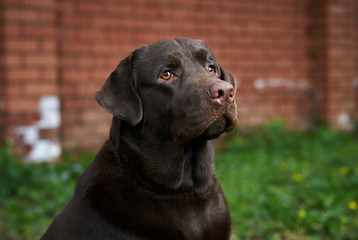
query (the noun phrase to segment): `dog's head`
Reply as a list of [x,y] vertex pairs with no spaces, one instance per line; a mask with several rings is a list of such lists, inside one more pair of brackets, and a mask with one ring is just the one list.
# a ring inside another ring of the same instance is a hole
[[208,139],[217,137],[222,133],[232,130],[237,122],[235,97],[236,86],[234,77],[217,63],[211,51],[203,41],[187,39],[176,39],[162,41],[149,45],[145,45],[133,51],[131,55],[122,60],[115,70],[96,94],[96,99],[101,106],[118,118],[129,123],[134,127],[141,125],[142,132],[151,128],[151,133],[171,138],[179,142],[184,143],[198,137],[203,137]]

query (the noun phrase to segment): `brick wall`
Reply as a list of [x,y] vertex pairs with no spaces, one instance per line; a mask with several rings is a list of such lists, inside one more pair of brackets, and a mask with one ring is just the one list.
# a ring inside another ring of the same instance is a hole
[[[357,118],[358,120],[358,31],[355,31],[355,34],[354,39],[356,39],[355,52],[355,91],[355,112],[354,116],[356,121],[358,121]],[[358,3],[356,0],[354,9],[355,13],[355,29],[358,29]]]
[[9,137],[13,139],[18,150],[28,153],[30,158],[34,153],[39,157],[42,157],[36,153],[44,149],[49,153],[55,151],[51,156],[59,154],[59,121],[53,122],[48,115],[41,112],[46,106],[46,99],[58,97],[57,50],[57,40],[58,34],[56,22],[57,6],[56,1],[39,0],[33,1],[2,0],[1,3],[1,56],[2,60],[1,79],[2,92],[1,117],[2,130],[0,138]]
[[357,110],[355,101],[357,92],[355,85],[355,80],[357,77],[357,67],[356,58],[358,50],[357,47],[357,17],[357,1],[341,0],[343,1],[331,1],[327,8],[327,36],[326,40],[327,44],[327,76],[325,84],[324,116],[331,125],[337,127],[343,127],[348,124],[350,120]]
[[[357,98],[358,38],[357,2],[353,0],[281,0],[269,1],[221,0],[195,0],[191,1],[167,0],[108,0],[104,1],[92,0],[35,0],[2,0],[0,29],[1,33],[1,59],[4,64],[1,69],[0,96],[0,138],[10,137],[15,139],[17,147],[27,152],[36,147],[34,143],[25,143],[29,134],[21,130],[35,126],[38,136],[34,141],[50,139],[53,144],[59,141],[64,149],[97,149],[107,137],[111,118],[107,112],[99,107],[94,99],[95,92],[103,83],[117,64],[135,48],[158,40],[179,37],[187,37],[205,40],[215,54],[219,62],[238,78],[238,101],[240,125],[244,127],[264,122],[273,117],[285,118],[291,128],[305,128],[318,118],[324,118],[334,127],[347,128],[358,106]],[[61,126],[41,124],[47,119],[55,118],[60,114]],[[40,112],[45,101],[53,110]],[[56,113],[56,99],[60,100],[61,111]],[[43,116],[44,112],[54,112],[49,116]]]

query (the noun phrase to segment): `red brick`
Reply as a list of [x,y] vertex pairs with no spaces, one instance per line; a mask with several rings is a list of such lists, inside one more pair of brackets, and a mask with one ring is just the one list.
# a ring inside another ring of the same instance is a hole
[[24,30],[23,34],[26,36],[32,37],[51,38],[55,37],[57,32],[55,26],[47,25],[28,25],[28,24],[24,26]]
[[12,84],[6,87],[6,93],[3,95],[7,96],[16,97],[14,96],[18,97],[23,95],[24,93],[24,89],[23,85],[19,84]]
[[32,22],[38,22],[41,16],[41,12],[39,11],[34,10],[17,8],[18,9],[13,8],[9,8],[4,10],[3,16],[6,22],[8,21],[11,22],[9,21],[27,22],[25,23]]
[[3,56],[3,62],[4,66],[11,68],[18,67],[22,66],[23,64],[23,56],[22,58],[21,54],[14,54],[10,53]]
[[11,111],[6,114],[4,119],[3,120],[5,126],[8,126],[8,132],[10,132],[15,128],[13,127],[30,125],[39,120],[39,116],[37,112],[20,112]]
[[29,55],[25,55],[24,61],[25,59],[25,65],[29,67],[34,67],[38,66],[45,67],[49,67],[53,66],[57,63],[57,59],[55,55],[51,54],[27,54]]
[[39,135],[40,139],[57,139],[59,135],[58,129],[40,129],[39,131]]
[[56,5],[56,1],[54,0],[23,0],[23,4],[27,7],[37,7],[42,9],[46,9],[50,8],[51,9],[55,7]]
[[8,80],[8,81],[16,83],[21,82],[31,81],[40,79],[40,70],[34,69],[28,68],[30,69],[25,68],[22,68],[18,69],[10,69],[5,73]]
[[21,35],[22,31],[22,27],[20,25],[16,24],[7,24],[2,27],[2,31],[4,35],[4,36],[11,37],[17,37]]
[[5,111],[10,111],[16,113],[30,113],[37,112],[38,110],[38,99],[32,99],[15,97],[11,98],[10,97],[5,100],[5,108],[4,106]]
[[41,16],[41,22],[44,24],[51,24],[51,26],[56,26],[57,22],[56,23],[57,19],[56,13],[55,11],[51,11],[45,10],[46,11],[42,11]]
[[26,83],[24,89],[24,93],[29,96],[35,96],[52,95],[57,95],[58,91],[57,86],[53,84],[35,83]]
[[48,83],[50,83],[54,85],[59,84],[57,83],[58,77],[58,72],[56,66],[52,66],[54,67],[48,67],[43,70],[42,71],[42,76],[44,81]]
[[42,52],[43,51],[48,53],[51,52],[55,52],[57,49],[57,43],[56,39],[46,39],[45,37],[45,39],[41,41],[39,45]]
[[8,51],[19,52],[33,52],[37,50],[38,48],[39,43],[37,40],[33,39],[6,39],[4,42],[4,48],[8,50]]

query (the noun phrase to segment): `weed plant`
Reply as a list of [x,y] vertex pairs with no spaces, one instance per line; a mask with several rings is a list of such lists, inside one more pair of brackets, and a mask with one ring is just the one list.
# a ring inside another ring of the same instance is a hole
[[216,174],[221,184],[231,210],[234,232],[232,239],[290,239],[294,240],[303,239],[347,239],[358,240],[358,143],[357,138],[350,134],[334,131],[324,127],[317,127],[308,131],[301,132],[295,131],[286,131],[285,124],[281,121],[273,121],[269,124],[252,129],[240,130],[229,137],[226,151],[217,155]]

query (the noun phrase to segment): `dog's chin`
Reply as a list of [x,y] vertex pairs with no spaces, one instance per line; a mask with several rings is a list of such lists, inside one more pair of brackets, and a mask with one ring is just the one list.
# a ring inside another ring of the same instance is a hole
[[[236,113],[236,109],[232,107],[232,110],[225,112],[220,115],[213,116],[209,117],[199,125],[196,125],[196,128],[192,128],[190,132],[187,125],[185,128],[174,128],[172,129],[175,134],[174,136],[174,140],[180,143],[186,143],[196,139],[197,140],[209,140],[217,138],[224,132],[229,132],[235,128],[237,122]],[[178,131],[181,129],[183,131]]]
[[214,139],[219,137],[222,133],[231,131],[235,126],[236,124],[236,119],[231,119],[225,116],[221,116],[215,120],[202,134],[203,137],[207,139]]

